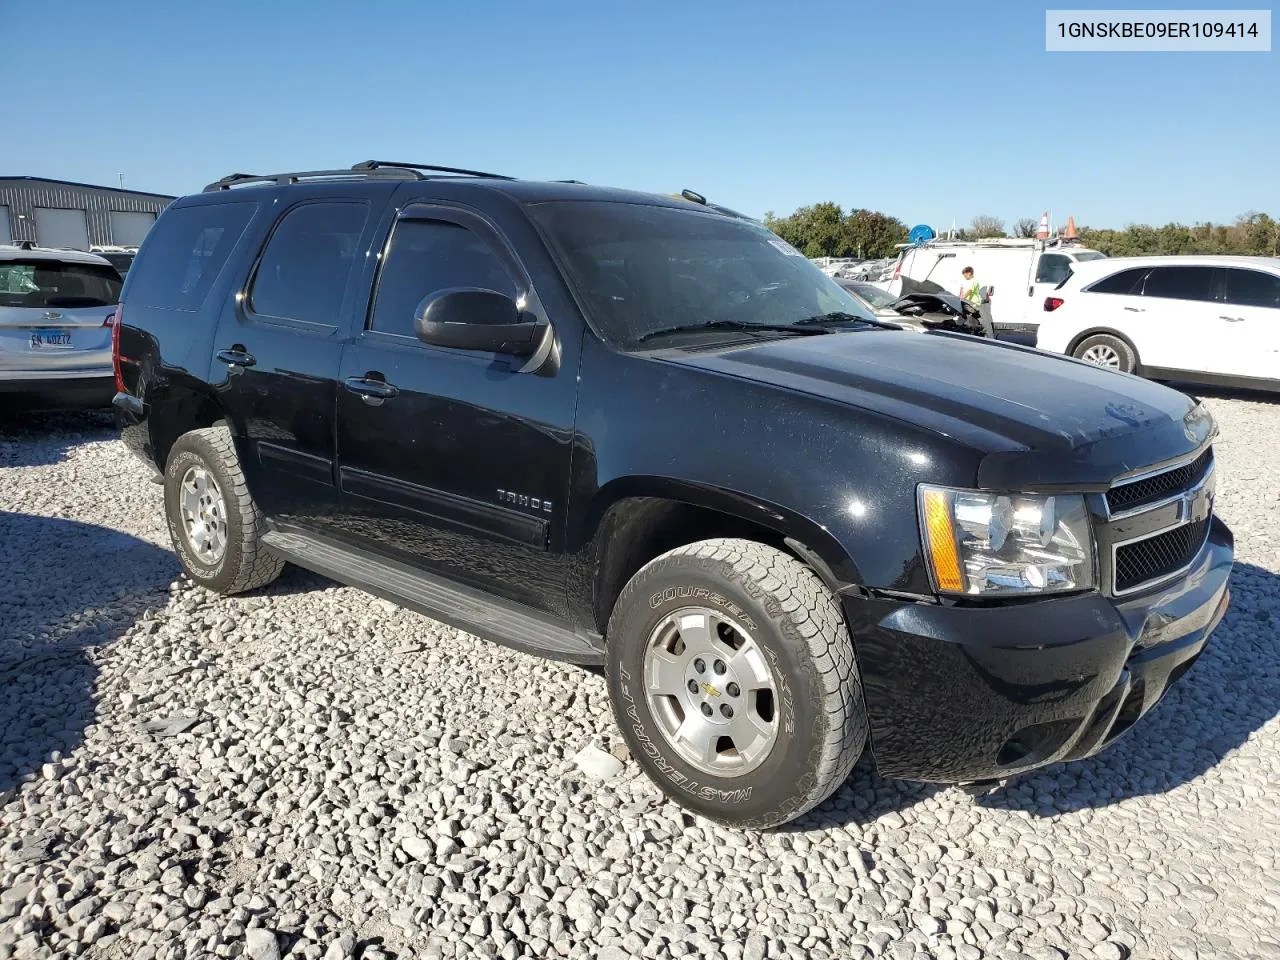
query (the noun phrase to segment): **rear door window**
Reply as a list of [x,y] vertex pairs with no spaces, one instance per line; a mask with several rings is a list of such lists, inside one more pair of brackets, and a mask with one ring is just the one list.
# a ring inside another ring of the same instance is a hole
[[1096,282],[1086,288],[1087,292],[1121,295],[1135,295],[1141,292],[1142,280],[1151,268],[1141,267],[1121,271]]
[[0,261],[0,306],[45,309],[59,308],[68,309],[110,306],[118,303],[122,282],[114,267],[104,264],[74,263],[42,259]]
[[368,204],[356,201],[316,201],[302,203],[286,212],[272,233],[262,253],[253,281],[249,299],[252,311],[256,314],[336,327],[349,273],[357,258],[359,244],[369,213]]
[[1280,308],[1280,276],[1255,270],[1228,268],[1226,272],[1226,299],[1228,303],[1244,306]]
[[1192,301],[1209,301],[1213,299],[1213,284],[1215,268],[1206,266],[1171,266],[1154,268],[1147,277],[1143,289],[1143,296]]
[[236,202],[221,204],[202,204],[168,210],[160,218],[148,235],[130,269],[129,302],[137,305],[192,312],[199,310],[205,298],[257,208],[254,202]]

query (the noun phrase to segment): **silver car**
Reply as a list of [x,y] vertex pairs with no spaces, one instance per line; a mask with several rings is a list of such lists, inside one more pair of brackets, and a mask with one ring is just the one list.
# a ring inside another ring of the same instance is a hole
[[0,407],[28,406],[91,407],[108,405],[114,393],[110,323],[123,283],[117,270],[103,257],[78,251],[0,246]]

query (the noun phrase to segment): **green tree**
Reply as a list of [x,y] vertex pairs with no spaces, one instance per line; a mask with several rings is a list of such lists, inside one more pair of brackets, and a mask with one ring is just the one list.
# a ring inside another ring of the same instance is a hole
[[1230,224],[1199,223],[1189,226],[1178,223],[1169,223],[1159,227],[1142,224],[1130,224],[1122,230],[1083,228],[1078,232],[1081,242],[1110,256],[1166,255],[1175,254],[1230,254],[1254,256],[1280,256],[1280,224],[1268,214],[1249,212]]
[[766,226],[808,257],[851,257],[878,258],[890,256],[895,252],[895,244],[905,242],[908,228],[901,221],[877,211],[856,209],[845,215],[839,204],[825,202],[799,208],[788,217],[778,218],[771,211],[765,215],[764,222]]
[[869,259],[878,259],[892,256],[896,251],[896,244],[906,242],[908,230],[903,222],[880,212],[858,208],[845,217],[843,224],[847,247],[853,251],[851,255]]

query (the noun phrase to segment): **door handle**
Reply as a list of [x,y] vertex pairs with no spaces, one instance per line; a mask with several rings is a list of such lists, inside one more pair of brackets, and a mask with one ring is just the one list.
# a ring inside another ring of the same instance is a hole
[[219,351],[216,355],[217,359],[234,368],[253,367],[257,360],[238,345],[231,348]]
[[1232,317],[1223,315],[1218,318],[1228,322],[1241,322],[1246,319],[1243,317]]
[[359,396],[367,404],[373,406],[379,406],[387,399],[395,397],[398,393],[398,388],[381,380],[372,379],[365,377],[352,377],[344,380],[344,388],[350,392]]

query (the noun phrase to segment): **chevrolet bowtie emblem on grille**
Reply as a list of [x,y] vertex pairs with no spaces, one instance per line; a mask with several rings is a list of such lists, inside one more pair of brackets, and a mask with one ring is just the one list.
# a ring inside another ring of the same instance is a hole
[[1213,497],[1213,490],[1206,488],[1201,488],[1182,495],[1180,503],[1179,519],[1183,522],[1189,522],[1204,519],[1209,515],[1212,509]]

